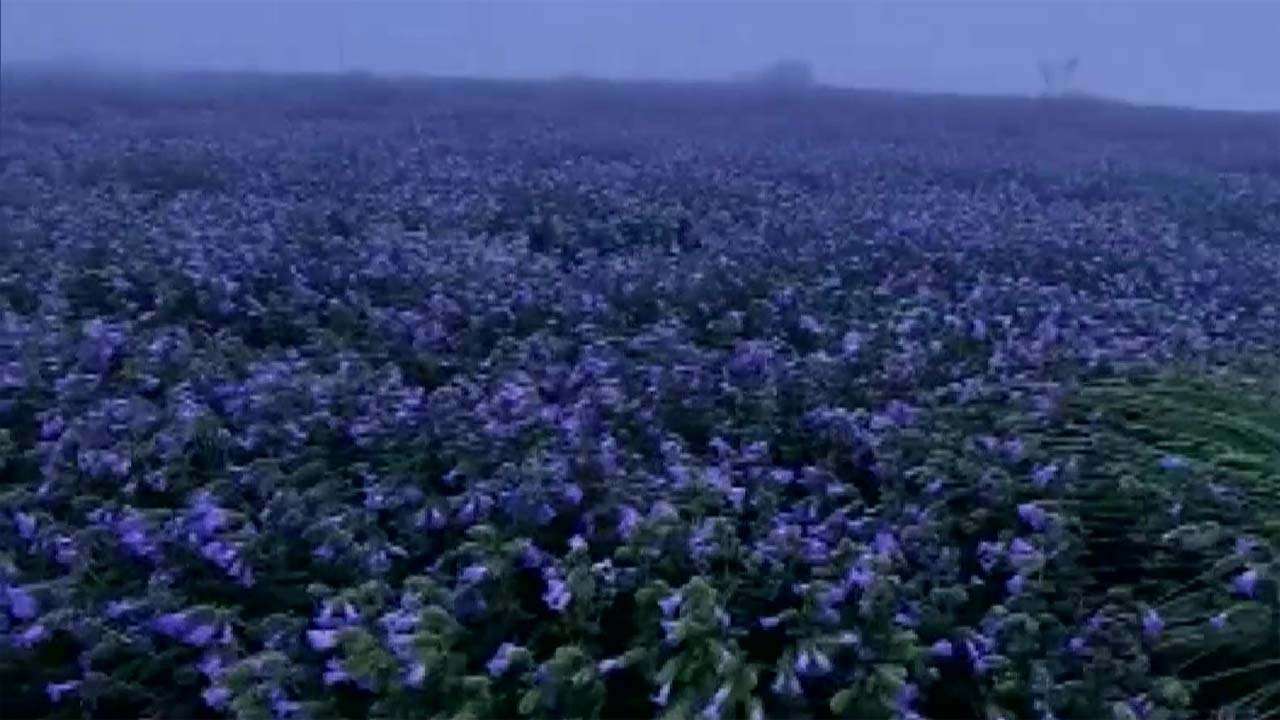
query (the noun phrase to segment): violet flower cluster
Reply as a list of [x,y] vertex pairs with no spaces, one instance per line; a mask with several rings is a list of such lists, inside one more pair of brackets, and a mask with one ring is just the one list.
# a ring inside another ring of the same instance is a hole
[[[1180,364],[1280,353],[1280,178],[1274,121],[1088,105],[894,99],[818,93],[779,100],[733,89],[516,87],[371,85],[363,106],[319,99],[246,99],[198,90],[14,91],[0,114],[0,700],[16,715],[290,718],[359,717],[1195,717],[1209,701],[1180,675],[1180,653],[1217,651],[1275,627],[1277,549],[1226,479],[1178,456],[1153,457],[1128,484],[1100,480],[1110,457],[1040,440],[1064,418],[1064,399],[1082,382]],[[1123,563],[1181,547],[1195,595],[1144,591]],[[1123,542],[1103,537],[1101,496],[1134,510]]]

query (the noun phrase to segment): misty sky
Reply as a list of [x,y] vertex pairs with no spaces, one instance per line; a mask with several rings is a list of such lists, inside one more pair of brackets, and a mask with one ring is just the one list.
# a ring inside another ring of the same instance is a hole
[[0,5],[0,61],[80,60],[138,67],[285,70],[334,70],[342,58],[346,69],[475,76],[542,77],[574,73],[604,77],[723,78],[785,56],[811,60],[822,82],[852,86],[969,93],[1035,93],[1040,89],[1037,61],[1080,55],[1076,86],[1081,90],[1144,102],[1216,108],[1280,110],[1280,0],[1148,0],[1105,2],[1027,0],[904,2],[794,2],[581,0],[485,2],[389,2],[185,0],[147,2],[108,0],[1,0]]

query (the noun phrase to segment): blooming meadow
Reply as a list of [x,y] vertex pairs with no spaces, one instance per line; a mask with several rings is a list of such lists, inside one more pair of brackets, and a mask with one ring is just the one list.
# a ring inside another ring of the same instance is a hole
[[908,97],[818,90],[792,94],[723,87],[236,78],[209,76],[124,85],[7,82],[0,114],[0,712],[4,717],[532,717],[1111,718],[1274,717],[1280,710],[1280,371],[1280,118],[1134,108],[1093,102]]

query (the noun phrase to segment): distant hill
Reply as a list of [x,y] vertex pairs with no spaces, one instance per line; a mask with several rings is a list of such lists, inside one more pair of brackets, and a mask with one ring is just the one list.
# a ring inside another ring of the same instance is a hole
[[762,69],[742,74],[735,78],[738,81],[773,88],[803,88],[810,87],[816,84],[816,75],[811,64],[806,61],[798,59],[782,59]]

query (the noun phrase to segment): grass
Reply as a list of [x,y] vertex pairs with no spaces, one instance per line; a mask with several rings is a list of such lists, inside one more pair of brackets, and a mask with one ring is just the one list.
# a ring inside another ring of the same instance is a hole
[[[1213,644],[1213,632],[1205,629],[1204,607],[1224,601],[1229,578],[1241,569],[1227,548],[1242,534],[1254,534],[1280,541],[1280,369],[1271,361],[1212,371],[1181,369],[1137,377],[1114,378],[1086,383],[1066,402],[1061,424],[1044,436],[1044,446],[1085,458],[1087,489],[1078,499],[1077,511],[1084,533],[1087,563],[1094,567],[1099,589],[1126,586],[1133,596],[1163,610],[1171,625],[1169,658],[1190,689],[1198,712],[1218,712],[1220,717],[1280,717],[1280,684],[1274,676],[1280,665],[1280,599],[1233,605],[1231,629]],[[1205,481],[1238,499],[1228,504],[1186,502],[1178,522],[1191,530],[1172,537],[1162,516],[1168,509],[1165,491],[1175,484]],[[1187,459],[1195,473],[1172,472],[1160,466],[1161,459],[1173,455]],[[1197,653],[1179,652],[1178,643],[1197,646]]]
[[1280,431],[1280,370],[1261,366],[1206,373],[1181,370],[1140,378],[1129,378],[1095,382],[1082,388],[1075,401],[1078,409],[1097,413],[1099,430],[1124,450],[1116,457],[1128,457],[1131,462],[1144,463],[1169,455],[1180,455],[1248,495],[1250,508],[1267,534],[1280,539]]

